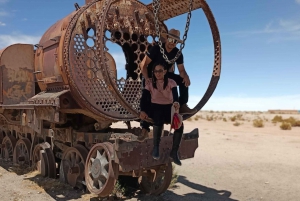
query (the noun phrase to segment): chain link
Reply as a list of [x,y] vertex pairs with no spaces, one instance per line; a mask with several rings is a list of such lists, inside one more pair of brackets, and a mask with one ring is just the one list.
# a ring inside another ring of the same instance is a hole
[[188,16],[187,14],[187,19],[186,23],[185,32],[183,36],[183,41],[180,46],[180,48],[175,57],[173,58],[175,59],[169,60],[168,58],[165,54],[164,50],[162,46],[160,31],[159,31],[160,29],[158,19],[158,15],[160,8],[160,0],[153,0],[153,8],[155,23],[155,27],[156,33],[158,37],[158,43],[160,48],[160,52],[161,52],[163,57],[167,63],[171,64],[175,63],[175,62],[181,54],[183,49],[185,45],[185,42],[187,38],[187,34],[189,29],[190,23],[193,0],[190,0],[189,9]]

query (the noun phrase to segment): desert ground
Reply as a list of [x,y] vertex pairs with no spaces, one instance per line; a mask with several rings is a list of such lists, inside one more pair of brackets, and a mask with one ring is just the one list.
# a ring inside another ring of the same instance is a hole
[[[199,145],[194,158],[181,161],[183,166],[175,166],[175,171],[178,176],[177,183],[161,196],[142,195],[138,190],[129,195],[124,195],[122,200],[134,201],[138,200],[175,201],[233,201],[237,200],[246,201],[257,201],[261,200],[272,201],[298,201],[300,196],[300,127],[291,127],[291,130],[284,130],[280,129],[281,122],[273,123],[272,120],[275,115],[279,115],[284,119],[291,117],[300,120],[300,114],[272,114],[265,112],[228,112],[202,111],[185,122],[185,132],[189,132],[195,128],[199,128]],[[29,170],[23,170],[8,163],[0,160],[0,201],[6,201],[60,200],[102,200],[93,195],[74,189],[55,180],[44,178]],[[117,127],[126,126],[121,122],[113,125]],[[256,128],[253,124],[254,119],[256,123]],[[112,196],[109,200],[115,200]],[[132,125],[137,127],[138,123]]]

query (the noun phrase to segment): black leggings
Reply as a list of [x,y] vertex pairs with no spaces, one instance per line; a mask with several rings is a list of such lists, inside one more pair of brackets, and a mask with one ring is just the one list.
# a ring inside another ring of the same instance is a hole
[[163,124],[170,124],[171,120],[171,110],[172,104],[163,105],[159,104],[151,103],[151,108],[149,111],[149,117],[153,119],[154,125],[155,126],[163,126]]

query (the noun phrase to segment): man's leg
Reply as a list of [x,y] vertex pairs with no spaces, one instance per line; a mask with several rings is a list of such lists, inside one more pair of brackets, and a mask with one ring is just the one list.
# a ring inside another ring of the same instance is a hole
[[[142,135],[147,133],[147,136],[149,131],[150,133],[150,124],[146,121],[141,120],[140,123],[140,125],[142,129]],[[151,99],[147,101],[149,104],[149,108],[146,108],[149,110],[145,111],[148,116],[150,115],[149,112],[150,110],[149,109],[151,106]],[[143,89],[145,86],[145,80],[143,77],[142,82]]]
[[187,106],[188,98],[189,98],[188,89],[183,82],[183,78],[179,75],[169,72],[168,73],[168,77],[176,82],[179,87],[179,96],[180,110],[180,114],[193,114],[197,111],[193,109],[191,109]]

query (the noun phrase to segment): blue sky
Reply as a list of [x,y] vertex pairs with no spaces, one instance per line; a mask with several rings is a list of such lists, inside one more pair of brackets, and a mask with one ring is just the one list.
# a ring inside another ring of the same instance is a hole
[[[300,53],[299,49],[300,43],[300,0],[254,0],[250,1],[230,0],[207,0],[217,22],[221,36],[222,52],[222,68],[221,77],[215,93],[203,109],[210,110],[257,110],[280,109],[300,109]],[[68,0],[59,1],[33,0],[20,1],[14,0],[0,0],[0,49],[14,43],[28,43],[36,44],[45,31],[53,24],[73,11],[76,1]],[[194,106],[202,97],[209,83],[213,65],[213,43],[208,23],[201,9],[192,12],[192,20],[185,47],[183,51],[185,66],[190,77],[191,81],[189,106]],[[169,28],[179,29],[183,35],[187,14],[165,21]],[[124,58],[118,49],[114,50],[114,56],[119,59],[117,63],[119,70],[123,67]],[[80,6],[84,4],[84,0],[77,1]],[[142,0],[146,4],[153,1]],[[125,73],[120,70],[119,74]]]

